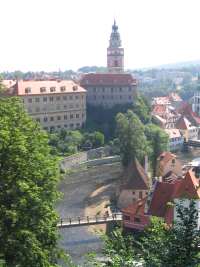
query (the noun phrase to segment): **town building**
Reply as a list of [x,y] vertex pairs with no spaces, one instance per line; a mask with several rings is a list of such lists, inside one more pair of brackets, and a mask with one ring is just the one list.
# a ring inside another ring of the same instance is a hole
[[178,160],[176,155],[171,153],[172,152],[167,151],[162,153],[160,153],[162,154],[158,157],[157,162],[156,176],[159,177],[165,177],[168,173],[172,172],[178,177],[182,177],[182,166],[179,160]]
[[107,49],[107,68],[108,72],[104,73],[89,73],[83,76],[80,81],[80,85],[87,90],[87,104],[95,106],[102,106],[110,108],[116,105],[132,104],[134,100],[136,93],[137,81],[133,78],[131,74],[124,72],[124,50],[121,45],[120,35],[115,21],[112,27],[112,32],[110,38],[109,46]]
[[32,118],[41,123],[44,129],[50,131],[59,130],[63,128],[68,130],[80,128],[83,126],[86,120],[86,90],[77,84],[72,81],[62,80],[31,81],[27,81],[19,80],[11,87],[6,92],[8,96],[16,96],[20,97],[23,103],[25,108]]
[[196,113],[200,116],[200,92],[198,91],[196,92],[195,92],[193,97],[192,100],[192,111]]
[[126,207],[139,199],[143,199],[148,193],[150,186],[150,182],[149,178],[147,174],[147,170],[145,170],[147,167],[144,169],[138,161],[136,158],[133,162],[131,162],[124,172],[119,189],[118,196],[118,206],[120,209]]
[[169,150],[173,152],[177,151],[183,148],[184,139],[179,129],[171,128],[167,129],[165,129],[165,132],[168,134],[169,138]]
[[198,136],[199,128],[193,125],[192,124],[185,116],[181,116],[177,121],[175,126],[179,129],[183,137],[186,142],[189,140],[198,140]]
[[156,181],[153,188],[152,192],[149,196],[130,205],[122,210],[123,216],[123,224],[124,228],[136,231],[140,231],[144,229],[150,223],[150,219],[153,215],[164,219],[167,224],[170,225],[172,224],[174,220],[177,220],[177,210],[176,205],[171,204],[173,203],[177,204],[181,202],[184,206],[189,206],[189,202],[192,198],[195,202],[196,209],[198,212],[197,221],[198,229],[200,229],[200,180],[196,174],[195,170],[191,168],[186,174],[184,178],[176,180],[172,182],[164,182]]

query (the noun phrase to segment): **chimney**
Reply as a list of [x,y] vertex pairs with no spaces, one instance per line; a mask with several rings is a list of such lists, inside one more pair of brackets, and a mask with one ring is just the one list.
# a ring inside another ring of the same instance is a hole
[[149,156],[145,155],[144,162],[144,169],[146,174],[148,175],[148,157]]

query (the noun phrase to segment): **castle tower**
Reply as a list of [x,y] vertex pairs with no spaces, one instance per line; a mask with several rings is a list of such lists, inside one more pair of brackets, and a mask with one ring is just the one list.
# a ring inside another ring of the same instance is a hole
[[118,27],[116,24],[115,19],[112,28],[112,32],[110,37],[109,46],[107,49],[107,64],[108,72],[115,73],[122,73],[124,70],[124,50],[121,46],[121,42],[120,35],[118,31]]

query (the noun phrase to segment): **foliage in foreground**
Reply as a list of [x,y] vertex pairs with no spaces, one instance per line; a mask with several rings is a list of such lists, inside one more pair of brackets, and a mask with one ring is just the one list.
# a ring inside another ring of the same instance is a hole
[[59,175],[56,161],[50,154],[50,149],[48,145],[48,138],[44,131],[41,130],[39,125],[30,118],[25,112],[20,101],[16,98],[0,98],[0,195],[0,260],[5,263],[5,267],[12,267],[16,266],[23,267],[42,267],[40,266],[50,267],[57,266],[57,260],[60,256],[61,252],[57,247],[58,234],[57,231],[57,215],[54,209],[55,203],[58,197],[57,186]]

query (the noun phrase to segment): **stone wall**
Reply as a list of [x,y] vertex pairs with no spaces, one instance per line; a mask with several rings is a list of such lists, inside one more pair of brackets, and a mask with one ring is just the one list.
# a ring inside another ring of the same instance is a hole
[[[120,160],[113,159],[113,157],[107,159],[107,160],[104,158],[110,157],[112,153],[111,147],[107,146],[106,147],[102,147],[95,149],[90,150],[83,152],[78,153],[65,158],[60,162],[60,166],[62,170],[66,170],[87,162],[87,163],[91,161],[91,163],[89,163],[91,166],[96,164],[98,165],[105,164],[102,162],[111,162],[109,163],[115,162]],[[99,161],[93,161],[98,159],[103,159]]]

